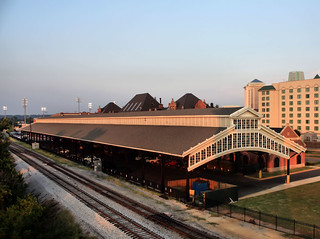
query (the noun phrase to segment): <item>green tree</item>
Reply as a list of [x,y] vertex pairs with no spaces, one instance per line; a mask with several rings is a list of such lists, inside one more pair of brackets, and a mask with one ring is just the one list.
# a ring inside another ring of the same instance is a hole
[[1,227],[0,234],[8,238],[34,238],[35,231],[31,229],[34,227],[34,223],[37,223],[42,215],[44,209],[37,201],[35,197],[29,195],[24,198],[17,200],[17,203],[7,208],[6,212],[2,216],[1,220],[2,222]]
[[73,217],[69,211],[61,209],[56,202],[48,201],[41,203],[38,202],[37,198],[29,194],[25,195],[26,185],[21,174],[15,171],[13,159],[11,157],[8,151],[9,142],[5,139],[3,139],[0,133],[0,239],[14,239],[18,238],[27,239],[43,239],[68,238],[72,239],[77,238],[93,238],[83,234],[80,227],[75,221]]
[[1,191],[0,198],[0,209],[3,210],[16,202],[18,197],[23,198],[25,193],[26,188],[26,184],[24,182],[22,175],[16,171],[13,164],[13,160],[10,156],[8,149],[9,141],[0,137],[0,193]]
[[0,124],[0,132],[2,132],[4,130],[12,130],[12,124],[11,120],[7,118],[3,118]]

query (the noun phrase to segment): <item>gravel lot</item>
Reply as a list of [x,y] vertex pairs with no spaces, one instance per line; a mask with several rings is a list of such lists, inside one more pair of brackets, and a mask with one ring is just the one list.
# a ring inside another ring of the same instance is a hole
[[[117,179],[102,173],[96,174],[91,170],[71,168],[82,175],[98,182],[133,199],[158,210],[197,228],[212,232],[224,238],[262,238],[285,238],[281,233],[261,227],[246,223],[226,217],[218,217],[207,211],[203,211],[189,208],[185,205],[172,199],[168,200],[161,198],[159,194],[131,184],[123,180]],[[128,236],[90,209],[76,199],[67,192],[35,170],[15,155],[16,169],[22,173],[26,181],[29,185],[29,191],[38,193],[47,199],[54,199],[70,210],[82,227],[84,231],[99,238],[129,238]],[[149,228],[165,238],[179,238],[179,236],[173,233],[169,233],[156,225],[145,221],[144,218],[138,216],[115,203],[106,200],[106,202],[126,215],[145,225]]]

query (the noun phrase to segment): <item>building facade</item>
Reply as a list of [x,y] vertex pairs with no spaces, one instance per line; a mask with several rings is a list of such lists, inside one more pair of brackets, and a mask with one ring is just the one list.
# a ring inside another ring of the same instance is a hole
[[304,76],[304,72],[302,71],[291,71],[293,72],[289,72],[288,82],[289,81],[294,81],[301,80],[305,80]]
[[[22,128],[22,138],[29,142],[38,142],[40,146],[51,147],[56,153],[67,152],[69,158],[82,161],[87,157],[100,157],[105,168],[109,167],[120,158],[133,159],[141,154],[164,159],[173,158],[183,161],[187,170],[191,171],[200,167],[208,167],[210,163],[217,165],[217,170],[226,171],[246,172],[254,170],[265,170],[270,171],[283,169],[287,162],[292,167],[299,167],[304,166],[304,157],[305,147],[283,134],[267,127],[261,123],[263,115],[247,107],[229,107],[223,108],[188,109],[180,110],[165,110],[126,112],[103,114],[69,116],[65,115],[38,119],[31,127]],[[115,152],[120,152],[122,155],[114,156]],[[97,151],[96,156],[94,151],[95,147]]]
[[293,129],[297,129],[303,134],[311,131],[320,135],[319,113],[320,101],[319,94],[320,80],[317,76],[313,79],[299,80],[292,76],[289,81],[285,82],[276,83],[262,87],[258,90],[259,106],[258,110],[263,116],[262,123],[270,127],[283,127],[289,124]]
[[257,79],[255,79],[249,83],[244,87],[245,91],[245,106],[248,107],[253,108],[251,109],[258,110],[259,108],[259,103],[258,90],[266,84]]

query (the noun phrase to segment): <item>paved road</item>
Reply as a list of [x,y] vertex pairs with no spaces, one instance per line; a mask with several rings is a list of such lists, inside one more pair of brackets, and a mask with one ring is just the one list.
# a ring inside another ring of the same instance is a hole
[[306,157],[305,161],[306,159],[306,162],[309,162],[320,163],[320,158],[310,157]]
[[[244,185],[239,185],[239,197],[245,196],[249,194],[255,193],[260,191],[274,187],[279,185],[285,183],[286,178],[286,174],[285,176],[276,177],[271,179],[259,180],[258,182],[254,182],[250,184]],[[316,169],[316,170],[309,171],[292,174],[291,173],[290,181],[293,182],[304,179],[320,176],[320,169]]]
[[[213,173],[202,173],[202,176],[206,177],[206,178],[224,182],[236,185],[238,185],[239,189],[239,198],[250,194],[259,192],[285,183],[286,175],[272,178],[268,179],[261,180],[249,178],[244,176],[235,174],[236,175],[232,175]],[[320,176],[320,168],[310,171],[302,172],[291,174],[290,178],[292,182],[313,177]]]

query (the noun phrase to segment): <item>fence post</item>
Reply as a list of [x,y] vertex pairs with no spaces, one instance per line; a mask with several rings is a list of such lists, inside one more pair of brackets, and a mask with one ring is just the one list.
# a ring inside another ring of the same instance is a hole
[[294,218],[294,224],[293,231],[293,235],[295,235],[295,224],[296,222]]
[[316,235],[315,231],[316,232],[315,228],[316,229],[315,223],[313,226],[313,239],[315,239],[315,233]]
[[246,219],[245,221],[246,213],[246,208],[244,206],[244,219],[243,219],[245,223]]
[[276,226],[275,230],[277,231],[277,214],[275,217],[275,226]]
[[261,226],[261,211],[259,211],[259,226]]

